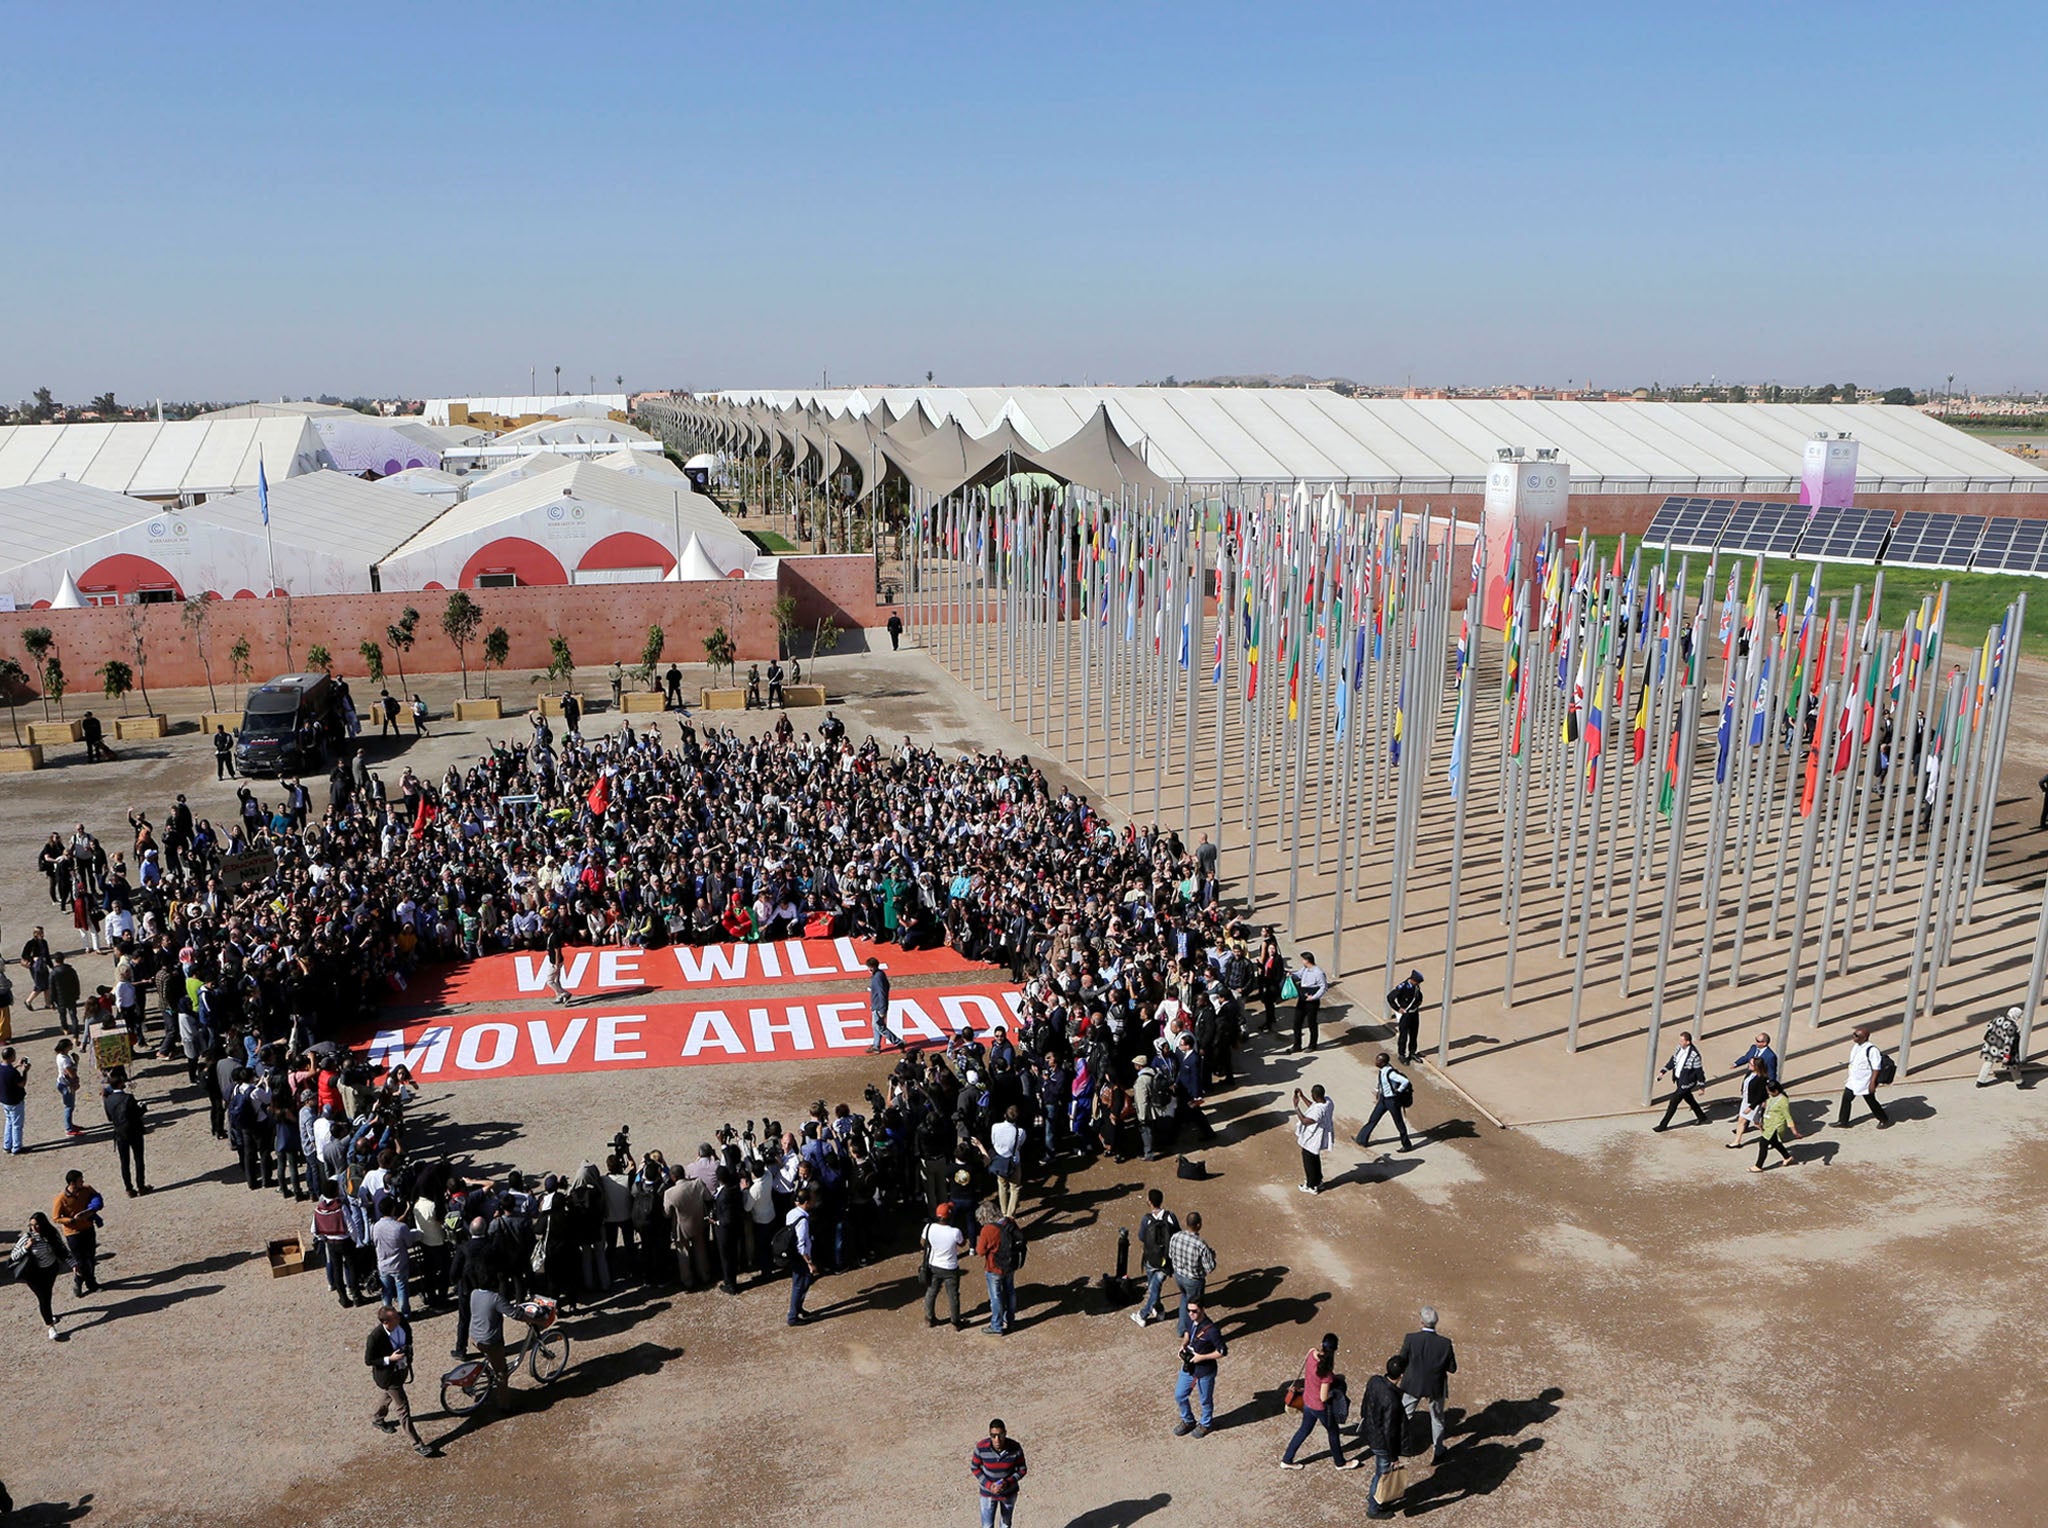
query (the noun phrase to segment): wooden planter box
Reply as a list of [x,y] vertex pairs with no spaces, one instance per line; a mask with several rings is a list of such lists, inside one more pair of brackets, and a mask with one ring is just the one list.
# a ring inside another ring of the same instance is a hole
[[31,744],[20,747],[0,746],[0,773],[28,772],[41,768],[43,761],[43,753],[40,746]]
[[114,719],[115,736],[119,739],[144,739],[165,737],[168,731],[168,718],[160,713],[143,716],[122,716]]
[[706,710],[745,709],[745,688],[706,688],[701,691],[701,704]]
[[785,685],[783,693],[785,707],[800,707],[823,706],[827,704],[826,688],[821,685],[806,684],[802,685]]
[[28,731],[31,743],[44,746],[82,742],[82,724],[76,720],[66,721],[33,721],[28,724]]
[[198,717],[199,729],[210,737],[218,727],[224,727],[231,736],[239,729],[242,719],[242,712],[204,712]]
[[[552,717],[561,715],[560,695],[556,693],[543,693],[538,698],[537,706],[542,715]],[[582,714],[589,714],[590,707],[587,699],[579,694],[578,699],[582,709]]]
[[267,1258],[271,1276],[277,1278],[308,1271],[307,1250],[301,1237],[294,1234],[289,1236],[270,1240],[267,1245]]
[[454,716],[457,721],[494,721],[502,719],[503,713],[502,699],[497,696],[471,699],[460,699],[455,702]]
[[621,703],[621,710],[628,713],[660,713],[666,709],[666,697],[662,692],[622,692]]

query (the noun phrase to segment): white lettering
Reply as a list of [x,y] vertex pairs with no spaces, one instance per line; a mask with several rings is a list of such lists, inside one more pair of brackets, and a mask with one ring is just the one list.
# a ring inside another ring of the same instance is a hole
[[600,1015],[598,1021],[594,1060],[599,1062],[641,1060],[647,1056],[644,1050],[622,1050],[618,1048],[620,1042],[634,1042],[640,1039],[638,1026],[646,1021],[646,1015]]
[[604,950],[599,957],[598,986],[602,988],[615,988],[640,985],[639,951]]
[[715,980],[738,981],[746,977],[749,947],[744,945],[715,945],[698,949],[686,946],[676,946],[673,951],[684,982],[689,985],[706,984]]
[[[457,1049],[456,1066],[473,1071],[498,1069],[508,1065],[515,1056],[519,1033],[511,1023],[487,1022],[474,1025],[465,1031]],[[496,1045],[491,1059],[485,1060],[479,1055],[485,1035],[492,1036]]]
[[[865,1023],[870,1013],[866,1001],[820,1002],[817,1006],[817,1016],[824,1033],[825,1044],[828,1049],[858,1049],[872,1043],[873,1036]],[[844,1018],[842,1014],[852,1014],[853,1018]]]
[[942,1031],[936,1026],[914,998],[896,998],[889,1003],[893,1030],[907,1041],[914,1027],[920,1037],[940,1042],[946,1038]]
[[757,947],[762,977],[771,979],[781,977],[781,971],[774,943],[766,943]]
[[548,962],[544,956],[538,958],[525,954],[515,955],[516,980],[518,992],[522,995],[538,993],[547,988]]
[[680,1052],[685,1060],[698,1056],[708,1045],[715,1045],[730,1055],[745,1059],[747,1052],[727,1015],[720,1009],[703,1009],[694,1014],[689,1033]]
[[793,1050],[808,1051],[816,1048],[807,1013],[800,1005],[785,1009],[785,1021],[779,1025],[771,1022],[767,1008],[750,1008],[748,1012],[751,1023],[754,1051],[759,1056],[775,1056],[778,1052],[776,1036],[789,1036]]
[[856,955],[850,938],[842,936],[832,941],[841,961],[841,970],[848,972],[856,972],[863,969],[863,963]]
[[544,1019],[529,1020],[527,1026],[531,1044],[538,1064],[542,1066],[561,1066],[567,1063],[588,1024],[588,1018],[579,1017],[569,1021],[563,1041],[558,1046],[553,1042],[548,1021]]
[[832,966],[815,967],[810,964],[804,940],[787,940],[784,945],[787,957],[789,973],[792,977],[837,975],[837,970]]
[[941,995],[940,1005],[954,1030],[967,1030],[977,1027],[976,1020],[969,1015],[969,1010],[980,1017],[979,1027],[985,1032],[993,1029],[1002,1019],[1002,1010],[993,998],[982,994]]
[[409,1048],[404,1044],[404,1030],[379,1031],[369,1046],[368,1062],[373,1068],[382,1061],[392,1066],[403,1065],[416,1075],[437,1073],[444,1063],[452,1032],[450,1026],[431,1026],[422,1030],[416,1044]]

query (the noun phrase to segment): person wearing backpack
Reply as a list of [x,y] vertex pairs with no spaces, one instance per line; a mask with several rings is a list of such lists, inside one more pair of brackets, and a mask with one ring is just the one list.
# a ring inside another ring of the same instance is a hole
[[1661,1121],[1653,1128],[1657,1133],[1668,1129],[1678,1107],[1683,1103],[1690,1107],[1696,1120],[1703,1124],[1707,1122],[1707,1116],[1695,1095],[1707,1082],[1703,1059],[1689,1032],[1680,1032],[1677,1048],[1660,1069],[1660,1075],[1668,1072],[1673,1078],[1674,1090]]
[[1870,1114],[1877,1119],[1880,1130],[1888,1128],[1890,1121],[1877,1098],[1877,1089],[1895,1076],[1895,1063],[1870,1041],[1868,1028],[1859,1026],[1853,1030],[1846,1077],[1835,1127],[1845,1129],[1850,1126],[1853,1101],[1860,1096],[1865,1100]]
[[978,1234],[976,1249],[984,1258],[989,1304],[989,1332],[995,1335],[1007,1335],[1015,1318],[1014,1277],[1026,1258],[1026,1247],[1021,1227],[1008,1215],[994,1212],[984,1205],[987,1216]]
[[1383,1117],[1391,1115],[1404,1151],[1412,1151],[1414,1147],[1405,1123],[1405,1108],[1412,1105],[1414,1095],[1411,1080],[1396,1069],[1388,1053],[1380,1052],[1376,1057],[1375,1105],[1359,1138],[1361,1147],[1369,1147],[1373,1131]]
[[1140,1266],[1146,1280],[1146,1296],[1139,1309],[1131,1314],[1130,1320],[1142,1327],[1163,1315],[1161,1297],[1163,1283],[1170,1269],[1167,1247],[1172,1237],[1180,1229],[1178,1219],[1172,1211],[1164,1207],[1162,1191],[1154,1187],[1146,1192],[1149,1208],[1139,1226]]

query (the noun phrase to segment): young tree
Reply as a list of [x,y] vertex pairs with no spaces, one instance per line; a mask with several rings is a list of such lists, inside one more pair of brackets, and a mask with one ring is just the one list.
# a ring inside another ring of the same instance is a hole
[[720,670],[730,670],[734,664],[736,652],[735,646],[724,625],[716,626],[702,641],[707,660],[713,670],[715,680]]
[[636,672],[643,687],[652,685],[657,667],[665,647],[665,634],[660,624],[651,624],[641,651],[641,662]]
[[500,625],[491,629],[484,637],[482,648],[482,662],[484,681],[484,695],[489,698],[489,672],[494,667],[502,668],[509,656],[510,646],[509,632],[504,626]]
[[16,748],[22,745],[16,708],[29,687],[27,672],[19,661],[11,656],[0,657],[0,703],[7,707]]
[[461,669],[464,699],[468,699],[466,652],[467,646],[475,637],[481,625],[483,613],[480,607],[465,590],[457,590],[450,593],[441,618],[441,628],[456,648]]
[[295,605],[288,588],[282,597],[283,637],[288,670],[296,670],[296,664],[293,656],[294,642]]
[[181,623],[191,635],[195,649],[201,661],[209,694],[209,709],[214,712],[219,710],[210,667],[210,656],[207,645],[207,633],[212,604],[201,595],[194,595],[184,600],[180,615]]
[[404,664],[404,655],[412,649],[420,616],[417,610],[409,606],[404,609],[398,622],[387,626],[386,638],[392,648],[402,692],[408,688]]
[[824,654],[836,650],[842,633],[836,619],[829,614],[820,618],[813,630],[811,648],[815,674],[817,660]]
[[60,655],[52,650],[42,666],[42,686],[46,701],[53,700],[57,703],[59,719],[64,719],[65,713],[63,701],[68,687]]
[[381,686],[385,678],[385,671],[383,650],[380,644],[374,640],[367,639],[360,643],[358,651],[364,661],[367,675],[370,682]]
[[253,675],[250,644],[246,636],[239,636],[228,653],[231,667],[231,679],[237,686],[236,702],[237,709],[241,704],[239,690],[246,685]]
[[[29,656],[39,683],[46,679],[49,659],[55,646],[54,635],[49,628],[31,627],[22,630],[21,639],[24,647]],[[42,699],[44,719],[48,721],[50,696],[44,683]]]
[[111,701],[121,701],[123,716],[129,714],[125,697],[134,689],[134,676],[128,664],[121,660],[109,660],[101,666],[99,672],[103,682],[104,695]]
[[148,652],[148,637],[145,606],[138,603],[127,607],[127,628],[130,648],[135,660],[135,671],[142,697],[145,715],[153,714],[146,685],[146,668]]
[[308,649],[308,667],[332,675],[332,655],[325,645],[317,644]]
[[777,635],[779,653],[789,653],[799,626],[797,619],[797,601],[793,595],[781,595],[774,601],[773,614]]
[[551,635],[549,645],[550,659],[544,674],[551,681],[565,681],[572,676],[575,664],[569,644],[559,632]]

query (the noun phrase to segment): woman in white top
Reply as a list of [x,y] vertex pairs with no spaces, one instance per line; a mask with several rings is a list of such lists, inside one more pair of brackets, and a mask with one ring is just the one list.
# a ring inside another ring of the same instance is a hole
[[925,1310],[928,1329],[937,1325],[936,1306],[939,1292],[943,1284],[949,1295],[951,1320],[955,1330],[962,1329],[960,1305],[960,1254],[966,1243],[965,1235],[950,1223],[951,1204],[940,1204],[935,1211],[935,1219],[926,1226],[922,1237],[928,1273],[925,1296]]
[[989,1133],[990,1169],[996,1179],[998,1207],[1004,1216],[1015,1216],[1021,1191],[1022,1154],[1026,1137],[1015,1104],[1006,1108],[1003,1118],[992,1125]]
[[1327,1098],[1322,1084],[1315,1084],[1306,1096],[1299,1088],[1294,1089],[1293,1100],[1296,1113],[1296,1136],[1301,1149],[1305,1180],[1298,1186],[1300,1191],[1319,1194],[1322,1186],[1321,1154],[1332,1146],[1334,1133],[1334,1101]]

